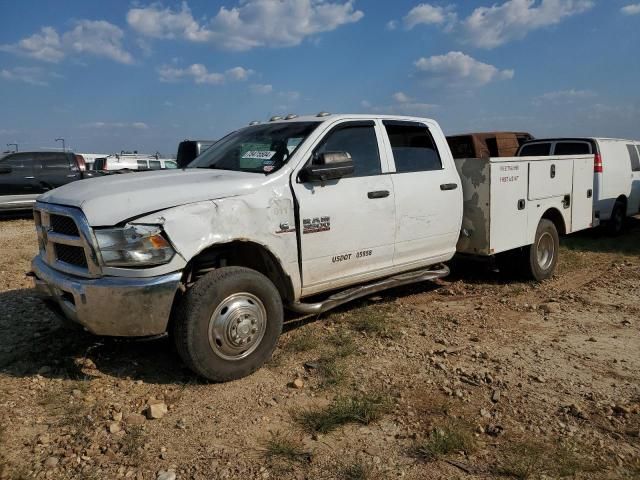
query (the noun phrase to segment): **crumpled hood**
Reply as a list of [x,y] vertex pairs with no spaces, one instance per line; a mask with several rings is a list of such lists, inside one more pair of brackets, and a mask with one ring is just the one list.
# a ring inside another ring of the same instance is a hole
[[250,173],[195,168],[183,170],[166,170],[117,174],[73,182],[39,196],[38,201],[81,208],[86,216],[91,226],[113,226],[123,221],[148,213],[190,203],[246,194],[253,192],[265,180],[262,175]]

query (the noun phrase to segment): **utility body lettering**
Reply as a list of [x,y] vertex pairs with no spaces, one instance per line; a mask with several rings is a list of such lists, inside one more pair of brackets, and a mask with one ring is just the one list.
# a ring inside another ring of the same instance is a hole
[[319,217],[303,219],[303,234],[308,234],[322,232],[331,230],[330,217],[328,216],[322,216],[324,217]]

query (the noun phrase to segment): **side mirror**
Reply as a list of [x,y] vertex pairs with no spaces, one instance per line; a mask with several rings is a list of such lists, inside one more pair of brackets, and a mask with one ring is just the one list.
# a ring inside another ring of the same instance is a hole
[[0,174],[8,174],[12,172],[12,166],[7,164],[4,165],[0,164]]
[[310,164],[303,168],[300,177],[303,182],[316,181],[324,182],[328,180],[338,179],[350,175],[354,173],[354,165],[351,156],[348,152],[326,152],[321,154]]

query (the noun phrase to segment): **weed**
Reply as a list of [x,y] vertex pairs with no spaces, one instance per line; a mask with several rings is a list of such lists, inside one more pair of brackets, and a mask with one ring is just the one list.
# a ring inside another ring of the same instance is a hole
[[329,342],[335,349],[335,356],[343,358],[353,355],[357,352],[357,345],[352,336],[348,331],[340,330],[328,338]]
[[286,350],[299,353],[308,351],[313,350],[317,348],[319,344],[319,340],[313,333],[309,332],[301,331],[297,331],[293,336],[286,345]]
[[433,428],[427,437],[415,446],[415,452],[416,456],[427,461],[434,461],[442,456],[461,451],[468,452],[473,448],[473,441],[470,433],[464,426],[459,424],[450,423],[444,426]]
[[322,381],[320,385],[322,388],[334,387],[343,383],[346,378],[346,373],[344,365],[335,358],[337,357],[324,357],[318,360],[319,368],[319,372],[322,377]]
[[354,311],[350,320],[350,325],[354,330],[368,334],[388,337],[392,338],[396,336],[396,331],[395,326],[392,322],[391,317],[391,308],[380,305],[364,307]]
[[390,409],[390,403],[388,398],[378,395],[365,395],[348,397],[338,397],[327,407],[320,409],[312,409],[304,411],[294,416],[295,420],[304,428],[310,432],[315,432],[325,434],[345,424],[352,423],[357,423],[366,425],[377,420]]
[[291,436],[280,432],[270,432],[270,437],[264,442],[265,456],[270,460],[282,460],[289,463],[309,461],[311,455],[299,447],[300,443],[299,439],[295,439]]
[[371,476],[371,470],[369,467],[358,461],[351,464],[345,465],[340,469],[339,474],[339,478],[346,480],[368,480]]
[[127,426],[126,435],[123,436],[121,442],[121,452],[126,456],[133,460],[137,460],[140,456],[143,446],[145,438],[145,435],[143,427],[138,425]]
[[511,442],[503,453],[496,472],[505,475],[509,475],[522,480],[530,479],[534,474],[544,473],[554,477],[573,477],[580,472],[593,472],[598,469],[590,460],[578,452],[569,444],[549,445],[537,442]]
[[495,472],[503,475],[509,475],[521,480],[529,479],[534,473],[540,471],[547,460],[547,449],[543,444],[532,442],[526,442],[520,443],[516,442],[509,445],[504,452],[501,460]]

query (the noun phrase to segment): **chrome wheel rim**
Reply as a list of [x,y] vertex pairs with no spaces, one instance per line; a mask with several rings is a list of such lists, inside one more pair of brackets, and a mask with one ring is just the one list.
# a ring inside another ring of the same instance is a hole
[[231,295],[222,301],[218,306],[211,317],[209,324],[209,343],[214,353],[223,359],[233,361],[245,358],[255,351],[263,339],[266,330],[267,318],[266,310],[261,300],[250,293],[243,292]]
[[551,266],[554,260],[555,254],[555,245],[554,240],[551,234],[546,232],[539,237],[536,247],[537,260],[539,267],[543,270],[548,270]]

